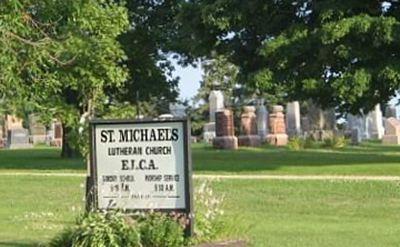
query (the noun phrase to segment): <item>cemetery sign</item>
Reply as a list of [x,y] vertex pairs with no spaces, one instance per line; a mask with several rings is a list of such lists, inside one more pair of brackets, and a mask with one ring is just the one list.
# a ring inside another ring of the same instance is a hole
[[189,152],[189,143],[188,134],[189,128],[187,119],[160,121],[104,120],[95,120],[90,122],[91,132],[91,158],[90,177],[91,189],[94,193],[92,205],[99,209],[149,210],[172,211],[182,212],[188,216],[192,213],[191,172],[191,162]]

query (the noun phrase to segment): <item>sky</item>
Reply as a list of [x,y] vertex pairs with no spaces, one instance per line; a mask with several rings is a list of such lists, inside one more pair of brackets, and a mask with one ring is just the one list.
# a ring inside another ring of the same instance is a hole
[[197,67],[198,68],[195,68],[191,66],[183,67],[177,64],[175,60],[172,60],[174,67],[175,65],[175,70],[173,74],[175,76],[179,76],[180,80],[179,84],[180,94],[179,99],[183,100],[187,99],[189,100],[196,94],[199,87],[203,72],[201,68],[201,64],[199,63]]

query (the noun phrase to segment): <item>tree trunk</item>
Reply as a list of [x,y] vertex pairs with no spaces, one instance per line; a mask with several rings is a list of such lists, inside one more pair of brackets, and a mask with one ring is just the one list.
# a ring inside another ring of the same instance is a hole
[[69,135],[72,130],[72,128],[71,127],[67,127],[63,122],[62,126],[63,130],[62,146],[61,157],[66,158],[74,158],[79,157],[79,151],[72,147],[72,146],[69,139]]

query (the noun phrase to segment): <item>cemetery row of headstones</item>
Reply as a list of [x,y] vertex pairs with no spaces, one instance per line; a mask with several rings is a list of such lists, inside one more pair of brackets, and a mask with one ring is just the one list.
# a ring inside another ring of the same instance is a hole
[[272,106],[270,115],[262,99],[257,101],[256,106],[245,106],[240,117],[240,134],[236,137],[234,131],[234,126],[233,113],[230,109],[226,109],[224,105],[224,100],[222,92],[218,90],[214,90],[210,92],[209,105],[210,118],[208,123],[204,127],[203,138],[205,142],[212,143],[216,148],[229,149],[235,149],[239,146],[258,146],[265,142],[278,146],[282,146],[287,144],[288,138],[297,136],[310,137],[319,141],[338,135],[344,135],[350,137],[352,144],[359,144],[362,140],[373,139],[381,140],[385,144],[400,144],[400,120],[397,120],[396,108],[391,106],[386,109],[384,118],[379,104],[375,106],[374,110],[367,114],[361,114],[357,117],[348,113],[345,128],[342,132],[338,130],[335,112],[333,109],[324,110],[309,101],[308,108],[308,112],[303,116],[300,115],[300,103],[296,101],[288,103],[285,110],[283,106],[278,105]]
[[31,114],[29,118],[28,128],[24,128],[22,119],[15,116],[11,115],[0,116],[1,120],[0,123],[0,148],[16,149],[21,148],[31,148],[35,144],[46,144],[52,146],[56,146],[60,147],[62,144],[62,126],[59,121],[55,120],[47,127],[41,123],[38,116]]

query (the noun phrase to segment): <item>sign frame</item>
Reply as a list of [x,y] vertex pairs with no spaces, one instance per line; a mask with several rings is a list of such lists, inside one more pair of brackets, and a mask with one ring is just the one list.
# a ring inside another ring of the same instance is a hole
[[94,119],[89,121],[89,132],[90,152],[90,156],[88,168],[88,175],[86,183],[86,208],[89,212],[94,209],[98,209],[98,191],[97,184],[98,180],[97,173],[96,138],[96,126],[105,125],[111,126],[114,125],[126,125],[164,123],[181,123],[183,130],[183,139],[184,169],[184,177],[185,181],[184,184],[185,208],[167,208],[169,209],[161,208],[145,208],[129,209],[123,210],[127,213],[142,212],[147,212],[152,211],[168,213],[176,212],[185,214],[186,219],[188,219],[188,223],[185,230],[185,234],[188,236],[192,236],[193,232],[193,220],[194,216],[193,203],[193,190],[191,148],[190,147],[191,142],[189,138],[190,134],[190,121],[186,118],[174,118],[165,120],[155,119],[141,119],[137,120],[123,119]]

